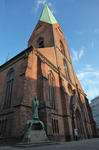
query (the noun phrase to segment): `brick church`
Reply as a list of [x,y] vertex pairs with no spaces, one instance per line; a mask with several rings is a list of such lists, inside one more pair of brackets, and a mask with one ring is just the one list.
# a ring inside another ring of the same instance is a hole
[[89,104],[85,94],[75,73],[73,69],[72,62],[70,57],[69,50],[68,46],[62,31],[59,24],[55,18],[46,4],[43,9],[42,13],[38,22],[28,42],[28,48],[23,51],[8,61],[4,64],[0,66],[0,139],[20,139],[24,134],[26,130],[27,126],[26,124],[27,120],[31,120],[33,116],[32,111],[32,99],[37,95],[40,103],[39,110],[39,115],[40,119],[44,122],[45,126],[45,130],[47,135],[50,139],[57,140],[74,140],[74,129],[77,128],[79,135],[79,139],[90,138],[94,137],[96,134],[96,130],[95,125]]

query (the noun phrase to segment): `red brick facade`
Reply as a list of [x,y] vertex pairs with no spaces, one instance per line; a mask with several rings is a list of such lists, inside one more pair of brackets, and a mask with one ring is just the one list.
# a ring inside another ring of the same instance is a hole
[[[0,138],[10,138],[14,137],[19,138],[23,136],[27,127],[26,122],[28,119],[32,119],[32,111],[31,107],[32,99],[37,95],[39,99],[40,103],[39,112],[40,119],[44,122],[47,135],[51,138],[65,140],[74,140],[74,128],[78,128],[79,136],[80,139],[93,137],[95,134],[94,132],[95,128],[92,115],[88,115],[92,112],[89,109],[88,101],[86,100],[86,96],[81,86],[73,69],[71,59],[69,53],[69,49],[66,41],[59,25],[60,24],[53,24],[53,25],[39,21],[29,40],[28,44],[28,48],[18,55],[16,56],[0,67]],[[12,74],[10,74],[14,72],[12,79],[10,79]],[[8,84],[8,89],[6,88]]]

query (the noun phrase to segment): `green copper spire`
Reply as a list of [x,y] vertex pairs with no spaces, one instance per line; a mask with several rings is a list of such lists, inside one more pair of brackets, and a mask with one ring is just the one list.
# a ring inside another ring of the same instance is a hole
[[40,19],[40,21],[45,22],[51,24],[57,24],[58,22],[57,21],[51,12],[46,3],[45,4],[45,5],[42,12]]

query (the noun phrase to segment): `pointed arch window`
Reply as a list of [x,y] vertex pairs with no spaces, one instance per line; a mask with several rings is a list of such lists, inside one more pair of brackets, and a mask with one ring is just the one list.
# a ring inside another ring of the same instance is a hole
[[60,41],[60,47],[61,53],[65,56],[66,56],[65,53],[65,49],[63,44],[61,40]]
[[49,100],[50,104],[53,109],[56,109],[55,102],[55,79],[51,71],[48,76],[49,84]]
[[68,80],[70,80],[69,72],[68,65],[65,59],[63,59],[64,69],[67,81]]
[[6,89],[5,99],[4,103],[4,107],[2,108],[6,109],[9,109],[11,106],[11,102],[12,90],[14,77],[14,70],[12,69],[10,69],[8,73],[8,77]]
[[44,39],[45,38],[41,37],[37,40],[38,46],[40,48],[44,48]]

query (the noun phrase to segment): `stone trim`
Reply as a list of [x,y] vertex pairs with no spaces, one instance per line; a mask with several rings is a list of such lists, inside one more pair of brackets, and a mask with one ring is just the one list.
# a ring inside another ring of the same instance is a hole
[[0,113],[0,116],[7,115],[11,113],[14,113],[16,111],[12,109],[10,110],[4,111]]
[[[68,58],[62,54],[68,61],[71,65],[72,64]],[[57,46],[55,47],[61,52],[59,47]]]

